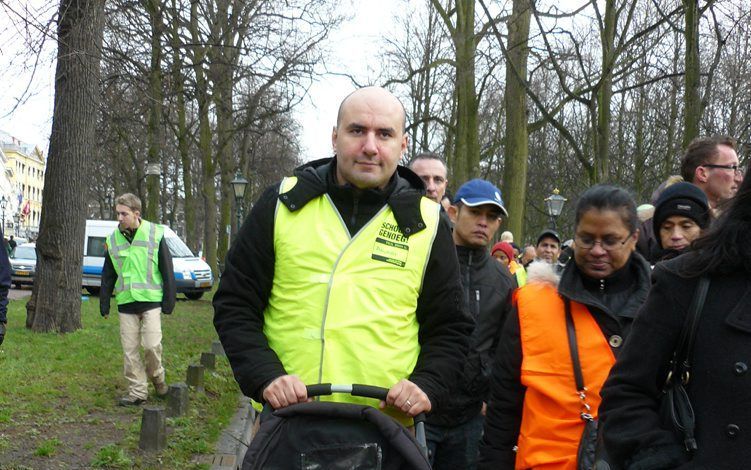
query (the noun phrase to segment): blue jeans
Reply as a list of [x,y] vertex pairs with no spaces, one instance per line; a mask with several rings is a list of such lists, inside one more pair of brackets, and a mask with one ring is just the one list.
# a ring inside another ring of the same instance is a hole
[[433,470],[449,469],[454,470],[460,469],[472,470],[476,469],[479,451],[479,445],[483,432],[484,416],[479,415],[465,423],[452,427],[448,427],[426,424],[426,435],[430,462]]

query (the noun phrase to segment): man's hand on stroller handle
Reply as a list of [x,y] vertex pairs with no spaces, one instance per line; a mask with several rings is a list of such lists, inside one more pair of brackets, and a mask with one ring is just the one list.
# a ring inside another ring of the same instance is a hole
[[[406,414],[413,417],[421,413],[428,413],[432,406],[428,397],[416,384],[406,379],[403,379],[389,389],[386,400],[379,403],[381,409],[388,405],[400,410]],[[296,375],[283,375],[273,380],[263,391],[263,398],[274,410],[298,403],[312,401],[308,396],[305,384]]]
[[414,383],[406,379],[402,379],[389,390],[386,401],[379,404],[383,410],[387,404],[396,408],[413,417],[423,412],[428,413],[431,409],[431,403],[427,395]]
[[272,381],[263,391],[263,397],[265,401],[271,405],[273,409],[279,409],[293,404],[310,401],[307,396],[307,391],[304,383],[296,375],[283,375]]

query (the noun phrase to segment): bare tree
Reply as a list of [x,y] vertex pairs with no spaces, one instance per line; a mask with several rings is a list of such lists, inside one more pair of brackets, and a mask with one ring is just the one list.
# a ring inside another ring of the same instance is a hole
[[529,50],[528,45],[531,16],[530,0],[514,0],[512,15],[508,22],[508,58],[506,62],[506,75],[505,102],[506,126],[504,155],[505,159],[503,189],[509,213],[508,229],[521,239],[523,235],[524,212],[526,204],[527,168],[529,153],[528,147],[527,112],[527,96],[525,88]]
[[475,32],[475,1],[465,1],[449,2],[448,8],[443,5],[440,0],[431,0],[432,5],[438,13],[449,33],[454,47],[455,88],[456,104],[454,154],[452,160],[452,177],[457,181],[464,181],[479,175],[480,148],[478,134],[478,101],[476,89],[475,62],[476,43],[478,38]]
[[92,110],[98,110],[101,47],[103,30],[104,4],[103,0],[62,0],[59,6],[57,67],[55,77],[55,103],[43,197],[44,201],[37,247],[37,269],[32,296],[27,305],[27,327],[39,332],[71,332],[81,328],[80,303],[84,232],[85,226],[86,177],[95,147],[96,114]]

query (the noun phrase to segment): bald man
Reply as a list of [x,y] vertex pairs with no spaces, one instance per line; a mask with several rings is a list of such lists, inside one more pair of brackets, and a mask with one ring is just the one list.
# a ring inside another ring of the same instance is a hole
[[436,408],[447,391],[447,385],[459,379],[472,323],[462,310],[458,262],[448,226],[439,217],[439,205],[422,195],[420,178],[398,164],[407,147],[404,108],[397,98],[383,88],[370,87],[357,90],[343,100],[331,138],[335,157],[303,164],[291,176],[268,188],[257,201],[232,245],[214,301],[214,323],[243,394],[277,409],[307,400],[306,386],[313,383],[368,384],[389,388],[386,403],[344,396],[332,399],[380,406],[400,420]]

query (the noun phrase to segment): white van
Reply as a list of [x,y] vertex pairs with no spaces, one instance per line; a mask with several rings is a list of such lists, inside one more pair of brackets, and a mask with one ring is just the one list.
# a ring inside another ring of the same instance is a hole
[[[164,226],[164,236],[168,247],[173,259],[174,272],[176,283],[177,293],[183,293],[188,299],[197,300],[201,298],[204,292],[211,290],[214,282],[212,273],[207,263],[195,256],[180,238],[169,227]],[[85,289],[94,295],[98,294],[101,283],[101,276],[104,262],[105,242],[112,232],[117,229],[118,221],[92,220],[87,220],[85,234],[82,284]]]

